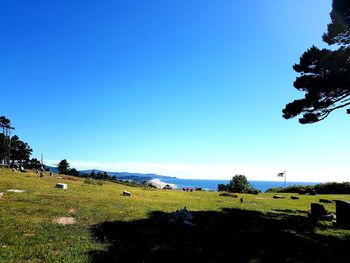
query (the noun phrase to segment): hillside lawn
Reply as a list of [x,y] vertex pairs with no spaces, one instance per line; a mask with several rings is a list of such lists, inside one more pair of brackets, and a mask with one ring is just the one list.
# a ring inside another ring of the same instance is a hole
[[[160,261],[173,262],[343,262],[350,262],[350,230],[337,228],[327,221],[311,221],[307,216],[311,202],[317,202],[321,198],[350,200],[350,195],[300,195],[300,200],[290,200],[291,194],[282,194],[286,199],[272,199],[273,194],[265,193],[257,195],[241,195],[245,201],[241,204],[239,198],[223,197],[217,192],[196,191],[188,192],[169,190],[146,189],[139,187],[132,187],[106,181],[101,185],[85,184],[83,178],[73,178],[77,181],[62,178],[45,176],[41,178],[35,173],[16,173],[9,169],[0,168],[0,192],[4,192],[4,196],[0,199],[0,262],[156,262]],[[192,214],[195,227],[188,227],[170,222],[171,213],[185,206]],[[69,225],[61,225],[53,221],[60,217],[74,217],[77,223]],[[54,188],[58,182],[68,184],[68,190]],[[335,213],[335,203],[324,205],[328,211]],[[124,190],[132,192],[132,197],[121,196]],[[8,189],[22,189],[24,193],[7,192]]]

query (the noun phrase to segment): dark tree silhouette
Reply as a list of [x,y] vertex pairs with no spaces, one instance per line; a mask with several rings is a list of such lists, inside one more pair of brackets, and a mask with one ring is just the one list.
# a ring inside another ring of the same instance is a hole
[[41,169],[42,165],[40,161],[38,159],[34,158],[31,159],[31,161],[30,159],[28,163],[27,161],[26,168],[31,169]]
[[0,133],[0,164],[1,162],[5,163],[6,157],[7,159],[9,149],[9,145],[7,143],[6,136],[2,133]]
[[26,142],[21,141],[17,135],[14,135],[11,139],[11,161],[13,165],[16,161],[21,165],[30,161],[29,160],[32,150]]
[[69,175],[75,176],[79,176],[80,175],[79,171],[78,171],[74,168],[70,169],[69,169],[67,173]]
[[58,164],[58,173],[63,174],[68,174],[70,165],[69,164],[66,159],[61,160]]
[[[300,124],[312,123],[320,121],[324,119],[333,111],[350,105],[350,0],[333,0],[332,9],[330,14],[331,22],[328,26],[328,30],[323,36],[323,41],[330,45],[334,45],[332,49],[319,49],[314,46],[310,48],[301,56],[299,64],[294,64],[293,69],[300,74],[293,84],[296,89],[305,93],[305,97],[294,101],[286,105],[282,112],[284,118],[289,119],[302,114],[302,116],[299,120]],[[347,109],[347,113],[350,113],[350,109]]]
[[217,189],[219,191],[226,191],[227,189],[227,185],[223,184],[218,184]]
[[0,138],[0,156],[3,163],[8,164],[9,164],[10,160],[10,154],[11,130],[15,129],[14,128],[11,124],[11,121],[7,118],[4,116],[0,116],[0,126],[2,129],[2,135]]

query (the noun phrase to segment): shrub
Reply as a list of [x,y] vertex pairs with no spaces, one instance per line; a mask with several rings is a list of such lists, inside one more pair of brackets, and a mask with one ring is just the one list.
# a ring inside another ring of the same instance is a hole
[[85,185],[86,184],[101,185],[103,184],[102,181],[98,180],[95,180],[91,178],[88,178],[84,180]]
[[265,191],[267,192],[280,193],[289,193],[310,194],[316,194],[314,193],[323,194],[350,194],[350,182],[336,183],[338,182],[327,182],[329,183],[325,183],[317,184],[313,186],[306,186],[300,185],[290,186],[283,188],[281,187],[271,188]]
[[218,188],[217,186],[218,191],[227,191],[227,185],[223,184],[218,184]]
[[318,184],[314,186],[314,190],[315,189],[317,193],[322,194],[350,194],[350,182],[337,183],[335,182],[330,182],[328,183]]
[[234,194],[229,192],[223,192],[218,195],[220,196],[225,196],[230,197],[234,197]]

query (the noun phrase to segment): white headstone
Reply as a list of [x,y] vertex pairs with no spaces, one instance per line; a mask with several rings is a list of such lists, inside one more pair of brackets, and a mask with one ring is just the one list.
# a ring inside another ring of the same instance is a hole
[[56,188],[65,189],[69,188],[68,187],[67,184],[61,183],[57,183],[56,186]]
[[21,193],[25,192],[25,190],[13,189],[8,189],[7,192]]

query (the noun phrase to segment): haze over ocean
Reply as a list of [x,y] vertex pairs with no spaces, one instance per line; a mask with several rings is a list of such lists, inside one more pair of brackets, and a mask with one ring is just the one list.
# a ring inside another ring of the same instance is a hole
[[[166,184],[174,185],[177,189],[181,189],[185,187],[198,188],[202,188],[205,190],[212,190],[216,191],[217,189],[218,184],[226,184],[230,181],[228,180],[211,180],[189,179],[171,179],[165,178],[167,179],[160,179],[160,181]],[[283,187],[285,182],[281,181],[249,181],[253,187],[260,191],[264,192],[268,189],[274,187]],[[318,183],[316,182],[288,182],[287,180],[286,186],[297,185],[314,185]]]

